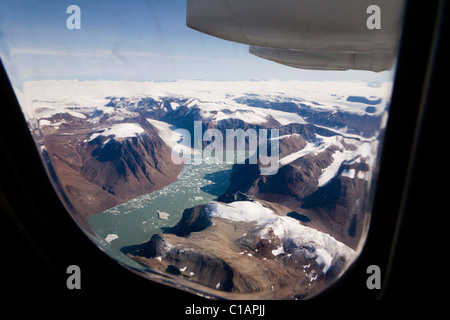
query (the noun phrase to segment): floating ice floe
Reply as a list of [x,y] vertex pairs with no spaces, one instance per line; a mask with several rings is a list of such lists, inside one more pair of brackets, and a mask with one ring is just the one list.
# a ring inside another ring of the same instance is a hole
[[108,234],[105,239],[108,243],[110,243],[114,240],[119,238],[117,234]]
[[166,220],[168,220],[169,214],[165,212],[158,210],[157,209],[157,214],[159,219]]

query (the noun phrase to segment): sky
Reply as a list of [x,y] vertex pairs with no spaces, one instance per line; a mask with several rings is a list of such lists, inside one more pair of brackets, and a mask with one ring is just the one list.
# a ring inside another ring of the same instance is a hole
[[[127,1],[105,0],[34,0],[0,0],[0,57],[14,85],[18,85],[28,80],[55,79],[165,81],[198,79],[220,81],[257,79],[304,80],[340,80],[389,81],[393,78],[391,72],[374,73],[367,71],[326,71],[295,69],[253,56],[248,51],[248,46],[216,38],[191,29],[186,26],[186,0],[133,0]],[[67,29],[66,21],[71,16],[66,11],[69,5],[77,5],[81,11],[80,22],[81,29]]]

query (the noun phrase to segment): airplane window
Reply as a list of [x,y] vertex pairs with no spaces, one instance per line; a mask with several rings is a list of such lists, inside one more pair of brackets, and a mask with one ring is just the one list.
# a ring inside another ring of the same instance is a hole
[[305,299],[313,297],[332,285],[355,261],[363,248],[368,230],[378,165],[389,108],[402,22],[404,1],[321,1],[321,5],[315,2],[286,0],[212,1],[208,0],[136,1],[59,1],[37,2],[0,0],[0,55],[52,183],[73,220],[99,248],[118,262],[146,278],[196,293],[205,297],[232,299]]

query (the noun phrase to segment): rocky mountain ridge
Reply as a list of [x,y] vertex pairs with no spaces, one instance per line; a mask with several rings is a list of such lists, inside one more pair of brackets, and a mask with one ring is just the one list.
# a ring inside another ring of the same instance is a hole
[[[48,167],[60,187],[66,196],[67,203],[72,206],[72,211],[79,220],[82,225],[86,225],[86,219],[92,215],[134,198],[139,195],[158,190],[176,180],[183,166],[174,164],[171,159],[171,150],[158,135],[158,131],[146,120],[139,116],[128,119],[124,122],[108,122],[101,125],[94,125],[80,119],[75,123],[63,124],[56,130],[50,126],[44,126],[41,141]],[[129,128],[138,129],[138,132],[128,131]],[[110,128],[117,129],[108,133]],[[71,127],[76,125],[76,131]]]
[[[200,205],[190,209],[186,209],[180,222],[164,233],[153,235],[149,241],[138,245],[123,248],[122,251],[138,262],[157,270],[163,270],[170,275],[220,291],[228,298],[239,299],[251,294],[253,298],[263,299],[272,298],[279,299],[306,298],[318,292],[336,279],[351,259],[353,251],[327,235],[310,228],[300,226],[299,222],[274,210],[268,202],[249,199],[233,203],[234,207],[217,203],[221,210],[237,210],[238,207],[252,204],[253,213],[264,210],[272,221],[267,225],[261,224],[262,219],[239,221],[220,217],[215,203]],[[301,228],[304,238],[298,238],[299,231],[295,228]],[[282,224],[281,228],[277,229],[278,223]],[[310,238],[304,236],[311,232]],[[289,228],[296,230],[289,233]],[[328,245],[323,245],[324,240]]]
[[[35,101],[34,118],[29,122],[36,124],[35,136],[41,148],[51,174],[76,214],[79,223],[87,228],[86,217],[143,194],[158,190],[176,180],[183,166],[174,164],[171,158],[171,142],[168,138],[177,129],[185,129],[193,136],[195,121],[201,122],[202,131],[217,127],[223,134],[228,129],[278,129],[279,136],[268,136],[269,145],[278,144],[277,170],[269,175],[262,175],[263,163],[234,164],[229,187],[216,201],[185,209],[181,220],[166,232],[154,235],[146,242],[123,248],[123,252],[139,263],[174,279],[205,287],[222,297],[300,298],[310,297],[335,280],[354,258],[364,232],[368,209],[368,193],[378,147],[378,135],[382,127],[384,101],[372,96],[321,96],[324,100],[294,98],[283,93],[257,94],[247,92],[227,93],[196,89],[196,94],[187,95],[168,93],[123,96],[110,94],[102,105],[91,106],[73,102],[61,102],[63,109],[57,101]],[[343,103],[333,107],[334,102]]]

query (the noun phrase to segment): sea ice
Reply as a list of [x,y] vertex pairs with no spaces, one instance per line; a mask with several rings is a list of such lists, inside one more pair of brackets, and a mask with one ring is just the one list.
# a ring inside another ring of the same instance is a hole
[[108,234],[105,239],[108,243],[110,243],[114,240],[119,238],[117,234]]
[[159,219],[166,220],[168,220],[169,216],[170,215],[166,212],[162,212],[164,211],[157,210],[157,214]]

